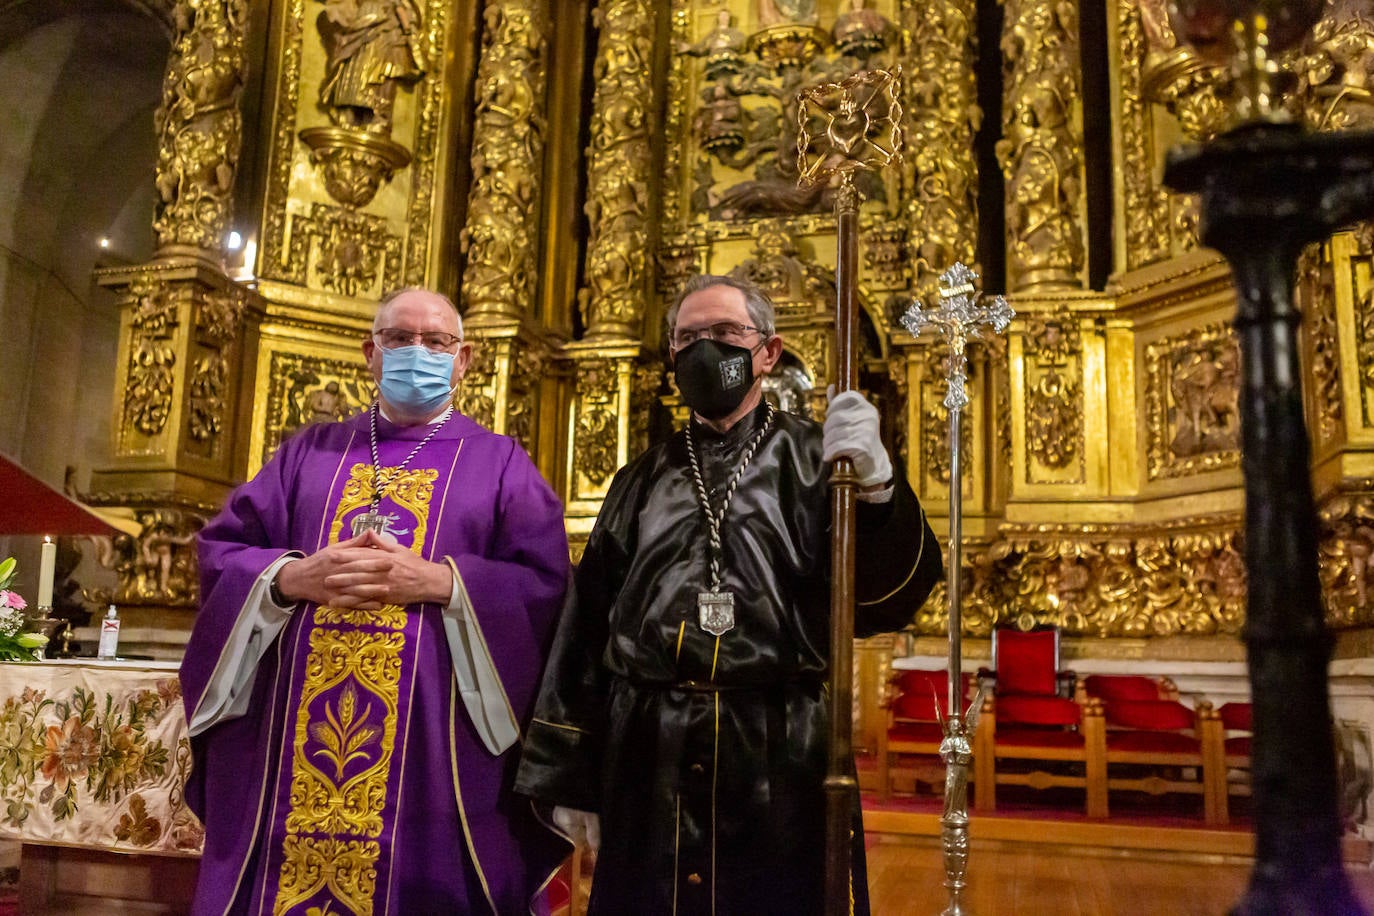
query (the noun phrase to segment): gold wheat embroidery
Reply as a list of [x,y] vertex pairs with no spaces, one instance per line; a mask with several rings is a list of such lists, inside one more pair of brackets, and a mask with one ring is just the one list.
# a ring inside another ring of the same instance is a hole
[[325,709],[327,723],[315,722],[310,727],[311,735],[325,746],[313,752],[313,756],[323,756],[334,763],[336,783],[342,780],[345,767],[355,758],[367,756],[366,746],[376,740],[380,733],[380,729],[366,724],[371,711],[371,704],[365,706],[360,717],[355,718],[357,710],[357,692],[351,682],[344,686],[338,705],[338,714],[336,718],[334,707],[326,702]]

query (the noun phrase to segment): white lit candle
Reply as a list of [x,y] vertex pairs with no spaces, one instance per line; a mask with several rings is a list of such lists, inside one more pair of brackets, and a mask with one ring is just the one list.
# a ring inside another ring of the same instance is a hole
[[41,608],[46,609],[52,607],[52,600],[55,568],[56,546],[51,537],[45,535],[41,550],[37,605]]

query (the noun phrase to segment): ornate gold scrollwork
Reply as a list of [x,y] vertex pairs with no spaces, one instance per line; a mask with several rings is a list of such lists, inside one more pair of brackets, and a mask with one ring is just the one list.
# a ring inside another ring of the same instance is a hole
[[1148,457],[1148,471],[1150,480],[1190,475],[1239,465],[1238,351],[1233,332],[1225,325],[1215,324],[1151,343],[1146,349]]
[[528,0],[487,5],[482,50],[477,78],[471,161],[472,181],[466,220],[459,242],[467,260],[461,290],[464,315],[493,314],[516,316],[530,312],[533,303],[539,246],[529,243],[539,235],[539,208],[545,128],[544,101],[549,21],[545,3]]
[[401,285],[402,267],[402,240],[389,231],[384,218],[343,208],[313,203],[307,213],[293,216],[286,278],[298,283],[324,289],[347,296],[371,295],[378,296]]
[[1307,317],[1304,330],[1308,345],[1308,360],[1312,383],[1310,387],[1315,422],[1313,431],[1317,445],[1335,441],[1344,427],[1344,410],[1341,386],[1339,330],[1337,324],[1335,282],[1329,244],[1316,244],[1309,247],[1299,259],[1297,293],[1299,306]]
[[997,155],[1007,182],[1008,276],[1011,291],[1078,287],[1084,264],[1082,217],[1082,127],[1075,101],[1080,98],[1077,64],[1079,57],[1077,7],[1074,3],[1054,3],[1049,0],[1006,0],[1002,42],[1005,93],[1003,139],[997,142]]
[[268,372],[266,423],[261,462],[265,464],[285,437],[306,425],[316,422],[330,422],[347,418],[364,410],[376,398],[376,386],[366,366],[358,359],[341,359],[277,351],[271,354]]
[[[1079,376],[1081,372],[1081,336],[1077,324],[1071,320],[1037,318],[1028,321],[1025,339],[1027,389],[1025,393],[1026,447],[1028,457],[1045,468],[1057,472],[1075,466],[1077,481],[1083,478],[1084,445],[1083,391]],[[1035,478],[1032,468],[1027,467],[1027,480]],[[1050,476],[1048,480],[1061,481],[1059,476]]]
[[177,358],[173,337],[178,331],[179,294],[175,288],[155,277],[139,276],[129,285],[133,301],[128,366],[118,450],[121,454],[139,454],[142,450],[127,439],[130,429],[151,438],[162,432],[171,411]]
[[475,340],[471,361],[462,378],[456,401],[458,410],[486,428],[494,430],[496,422],[496,399],[495,395],[496,373],[496,359],[494,341]]
[[1328,624],[1332,626],[1367,625],[1374,621],[1374,606],[1370,605],[1374,566],[1374,491],[1374,481],[1350,481],[1353,492],[1341,492],[1324,502],[1318,512],[1321,525],[1320,574]]
[[242,116],[238,106],[248,69],[244,45],[247,11],[246,0],[178,0],[173,10],[174,36],[155,125],[160,142],[155,186],[158,193],[154,225],[160,251],[166,253],[185,248],[189,253],[220,252],[232,216],[233,190],[242,137]]
[[540,382],[549,362],[545,353],[525,343],[515,342],[508,401],[505,433],[515,439],[529,454],[534,454],[537,434],[536,424]]
[[796,241],[781,220],[761,221],[757,227],[757,242],[750,258],[744,259],[730,271],[730,275],[754,282],[773,300],[779,317],[808,316],[818,311],[832,311],[836,300],[834,271],[802,259]]
[[221,290],[204,290],[196,299],[194,344],[199,351],[189,374],[187,390],[188,434],[192,442],[204,450],[204,457],[216,457],[219,451],[219,437],[223,430],[228,403],[232,396],[228,389],[235,346],[240,332],[241,317],[246,305],[246,296],[240,287],[229,286]]
[[167,498],[164,494],[132,493],[90,493],[81,498],[90,505],[131,506],[141,529],[137,537],[122,533],[109,537],[93,537],[96,563],[116,574],[116,586],[112,589],[95,589],[85,595],[89,602],[101,606],[112,602],[124,605],[150,605],[176,607],[195,607],[198,603],[199,584],[195,535],[218,507],[166,506]]
[[[965,553],[967,586],[963,619],[967,634],[987,637],[995,625],[1006,622],[1026,627],[1039,623],[1056,623],[1069,635],[1131,637],[1238,634],[1244,618],[1245,578],[1239,547],[1238,519],[1185,519],[1165,528],[1133,530],[1119,527],[1042,525],[1023,528],[1004,526],[995,541]],[[946,625],[943,599],[932,595],[918,614],[915,627],[919,634],[939,634]]]
[[1292,63],[1298,75],[1297,94],[1302,102],[1304,120],[1313,130],[1346,130],[1367,129],[1374,125],[1374,73],[1369,62],[1374,56],[1374,20],[1366,4],[1352,0],[1333,0],[1322,19],[1314,27],[1305,53],[1296,57]]
[[1117,24],[1120,90],[1119,94],[1122,168],[1122,195],[1126,217],[1119,223],[1124,228],[1126,268],[1133,269],[1166,258],[1171,252],[1169,225],[1170,194],[1157,180],[1155,173],[1155,152],[1157,148],[1149,102],[1143,88],[1143,71],[1149,50],[1139,4],[1129,0],[1117,4]]
[[332,198],[352,210],[366,207],[373,199],[383,183],[390,180],[395,172],[409,164],[411,156],[408,150],[384,137],[339,127],[317,127],[301,130],[300,137],[311,150],[311,161],[320,168],[326,189]]
[[617,375],[615,362],[611,360],[587,360],[578,363],[576,392],[578,405],[574,447],[575,468],[596,488],[608,481],[618,466],[618,419],[615,409],[614,395],[617,387]]

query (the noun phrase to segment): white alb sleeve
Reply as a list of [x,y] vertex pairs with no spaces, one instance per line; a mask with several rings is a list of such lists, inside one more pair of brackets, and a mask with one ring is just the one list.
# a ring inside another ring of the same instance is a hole
[[261,658],[289,620],[294,606],[282,607],[272,602],[269,587],[282,566],[301,557],[298,553],[290,553],[278,559],[261,574],[250,590],[221,655],[221,661],[212,674],[199,705],[189,723],[189,735],[197,735],[216,723],[241,716],[247,711],[251,693],[251,685]]
[[517,741],[519,734],[518,724],[472,608],[471,602],[456,565],[449,559],[453,577],[453,586],[449,604],[442,617],[460,695],[470,719],[488,750],[494,755],[500,755]]

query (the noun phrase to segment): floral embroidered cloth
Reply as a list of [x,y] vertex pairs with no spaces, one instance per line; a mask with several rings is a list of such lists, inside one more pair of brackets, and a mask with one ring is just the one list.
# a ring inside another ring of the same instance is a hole
[[191,752],[175,663],[80,662],[50,661],[35,663],[0,663],[0,836],[28,842],[49,842],[141,852],[200,853],[204,829],[184,803],[182,789],[190,768]]

